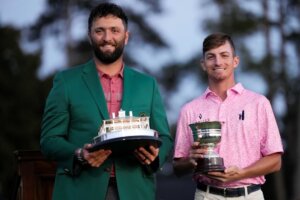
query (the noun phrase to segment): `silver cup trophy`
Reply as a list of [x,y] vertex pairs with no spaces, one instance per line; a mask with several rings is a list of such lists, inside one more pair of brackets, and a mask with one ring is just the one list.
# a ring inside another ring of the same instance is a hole
[[223,158],[218,155],[214,150],[215,146],[221,141],[221,123],[218,121],[209,121],[205,122],[197,122],[189,125],[192,130],[193,134],[194,141],[199,141],[200,145],[199,143],[200,148],[204,148],[207,150],[205,154],[204,153],[204,157],[197,160],[197,166],[195,170],[196,175],[198,173],[203,174],[212,171],[224,171],[225,167],[224,166]]

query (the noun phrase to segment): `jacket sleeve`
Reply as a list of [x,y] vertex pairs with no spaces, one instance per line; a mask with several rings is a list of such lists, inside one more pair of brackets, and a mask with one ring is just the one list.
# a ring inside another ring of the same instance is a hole
[[159,149],[159,155],[157,159],[150,165],[151,169],[147,169],[147,171],[157,171],[165,162],[166,161],[173,146],[173,140],[171,136],[167,118],[165,110],[156,80],[155,82],[154,80],[153,95],[151,113],[150,121],[151,127],[159,133],[159,137],[162,141],[162,144]]
[[[64,172],[68,174],[73,174],[74,162],[74,153],[76,146],[67,141],[68,133],[68,127],[70,118],[69,114],[68,101],[68,96],[67,89],[64,78],[62,73],[58,73],[55,77],[53,82],[53,86],[51,90],[47,99],[42,121],[42,128],[41,132],[40,145],[42,153],[48,158],[56,161],[58,165],[58,170]],[[76,167],[76,171],[78,171],[78,167]]]

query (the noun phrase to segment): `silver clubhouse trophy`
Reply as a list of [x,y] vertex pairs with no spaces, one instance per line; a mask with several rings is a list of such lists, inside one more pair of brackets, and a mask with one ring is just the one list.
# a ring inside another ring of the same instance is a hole
[[225,167],[224,166],[223,158],[218,155],[214,150],[215,146],[221,141],[221,123],[218,121],[207,121],[205,122],[197,122],[189,125],[192,130],[193,134],[194,141],[199,141],[200,145],[199,143],[200,148],[204,148],[208,151],[204,154],[204,157],[197,160],[197,166],[194,173],[198,173],[203,174],[212,171],[224,171]]
[[140,147],[148,148],[150,145],[158,147],[163,143],[159,136],[158,132],[150,128],[150,117],[146,116],[133,116],[133,111],[129,111],[128,115],[126,115],[126,111],[122,109],[118,111],[118,114],[112,113],[112,118],[103,120],[99,128],[97,136],[93,138],[92,143],[92,147],[88,149],[91,152],[101,149],[109,149],[112,151],[112,155],[117,156],[122,156],[127,154],[131,154],[136,149]]

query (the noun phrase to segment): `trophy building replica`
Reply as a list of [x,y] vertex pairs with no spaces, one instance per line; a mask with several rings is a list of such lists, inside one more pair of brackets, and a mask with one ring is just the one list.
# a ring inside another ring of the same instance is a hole
[[201,158],[197,160],[197,166],[195,170],[195,173],[202,173],[200,174],[206,173],[212,171],[224,171],[225,167],[224,166],[223,158],[222,158],[215,152],[214,151],[215,146],[221,141],[221,123],[218,121],[208,121],[204,122],[197,122],[189,125],[192,130],[193,134],[194,141],[199,141],[200,145],[199,143],[200,148],[204,148],[208,151],[204,154],[204,158]]
[[118,117],[117,118],[113,112],[111,119],[103,120],[103,123],[100,128],[97,136],[92,141],[93,146],[90,151],[94,151],[98,149],[111,149],[114,156],[115,155],[127,154],[132,152],[137,148],[141,146],[147,148],[147,146],[152,145],[159,147],[161,144],[161,140],[158,136],[157,130],[150,129],[149,116],[134,117],[132,111],[130,111],[128,116],[126,116],[126,112],[121,109],[118,113]]

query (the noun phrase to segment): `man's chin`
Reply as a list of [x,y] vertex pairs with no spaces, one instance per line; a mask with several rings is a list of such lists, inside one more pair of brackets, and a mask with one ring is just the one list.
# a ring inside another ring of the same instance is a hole
[[99,56],[96,55],[97,59],[103,63],[108,64],[110,64],[116,61],[118,58],[108,55],[103,56],[105,55]]
[[110,56],[114,53],[115,49],[109,49],[103,50],[101,49],[102,54],[106,56]]

